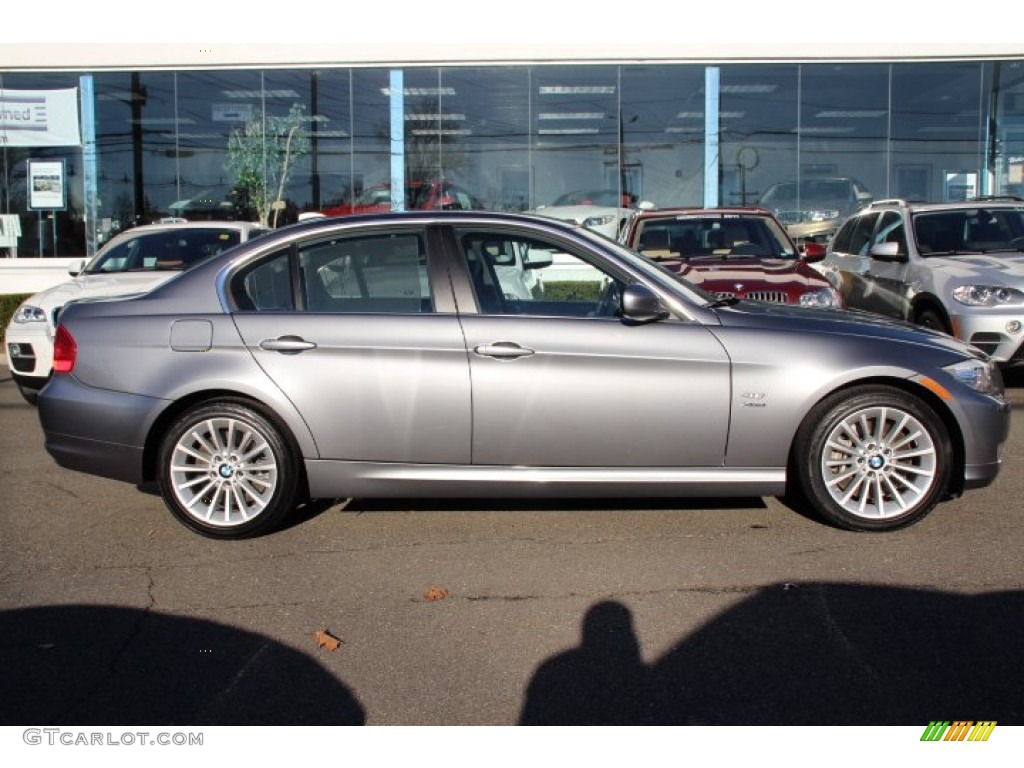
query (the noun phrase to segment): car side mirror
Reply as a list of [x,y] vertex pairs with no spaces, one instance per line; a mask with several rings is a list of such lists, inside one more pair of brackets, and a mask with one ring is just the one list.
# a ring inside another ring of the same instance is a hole
[[79,259],[68,263],[68,274],[73,277],[78,276],[83,270],[86,263],[84,259]]
[[820,261],[826,256],[826,248],[823,244],[814,242],[805,242],[801,247],[801,252],[805,262],[812,263]]
[[875,245],[871,247],[870,252],[871,257],[884,262],[892,262],[897,263],[907,261],[907,256],[900,253],[900,244],[896,242],[883,242]]
[[646,323],[653,322],[667,318],[669,314],[658,296],[650,288],[641,284],[634,283],[626,286],[623,291],[621,303],[621,317],[639,323]]

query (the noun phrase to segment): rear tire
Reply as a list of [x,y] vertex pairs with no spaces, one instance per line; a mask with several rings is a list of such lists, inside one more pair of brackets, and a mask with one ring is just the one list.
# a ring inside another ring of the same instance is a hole
[[164,502],[175,517],[187,527],[205,536],[221,539],[241,539],[260,535],[276,527],[296,505],[300,483],[299,459],[279,426],[249,405],[238,401],[223,400],[203,404],[185,413],[174,422],[161,442],[158,460],[158,482]]
[[867,385],[833,394],[817,405],[806,417],[794,443],[795,471],[804,494],[819,516],[843,529],[858,531],[888,531],[908,526],[925,517],[946,493],[950,472],[951,444],[943,422],[927,403],[902,390],[882,385]]

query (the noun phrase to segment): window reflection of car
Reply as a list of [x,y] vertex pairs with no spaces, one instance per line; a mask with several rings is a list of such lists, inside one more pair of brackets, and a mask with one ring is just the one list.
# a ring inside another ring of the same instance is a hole
[[829,178],[808,179],[798,182],[792,181],[773,184],[760,198],[758,205],[772,211],[787,229],[790,236],[798,242],[807,241],[825,243],[831,238],[846,219],[871,201],[873,197],[863,184],[853,178]]
[[635,196],[615,190],[579,190],[564,194],[549,205],[538,206],[532,213],[581,225],[614,239],[618,238],[634,211],[633,207],[636,202]]
[[645,210],[636,215],[623,237],[625,244],[720,298],[740,298],[816,307],[842,307],[840,295],[810,263],[823,257],[825,248],[817,243],[806,243],[800,251],[769,211],[739,208],[735,209],[681,209]]
[[[482,202],[464,188],[451,182],[439,181],[406,181],[404,206],[406,210],[483,210],[485,207]],[[388,212],[392,210],[393,204],[392,188],[390,183],[383,183],[369,188],[353,201],[344,201],[336,205],[324,209],[323,213],[328,216],[340,216],[354,214]]]

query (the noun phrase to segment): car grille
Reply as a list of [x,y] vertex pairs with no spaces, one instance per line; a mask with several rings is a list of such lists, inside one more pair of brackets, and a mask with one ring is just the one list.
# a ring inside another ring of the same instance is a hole
[[[742,298],[760,301],[785,304],[789,303],[789,298],[787,293],[783,291],[749,291],[738,297]],[[735,298],[739,295],[734,292],[716,292],[717,297],[721,299]]]

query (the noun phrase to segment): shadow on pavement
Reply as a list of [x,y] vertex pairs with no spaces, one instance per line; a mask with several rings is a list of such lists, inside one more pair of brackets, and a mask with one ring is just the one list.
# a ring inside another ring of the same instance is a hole
[[968,596],[930,591],[830,583],[780,584],[765,588],[685,638],[652,664],[643,664],[630,610],[618,602],[598,602],[583,617],[580,646],[541,663],[530,683],[520,718],[520,724],[926,725],[932,720],[993,720],[1001,724],[1024,724],[1024,682],[1017,641],[1024,626],[1024,593],[1015,591]]
[[3,695],[0,699],[0,725],[231,725],[272,724],[363,725],[366,712],[349,689],[313,659],[264,636],[211,622],[146,611],[102,606],[72,605],[0,611],[0,662],[3,666]]

